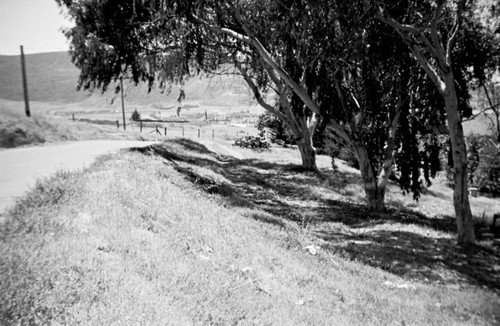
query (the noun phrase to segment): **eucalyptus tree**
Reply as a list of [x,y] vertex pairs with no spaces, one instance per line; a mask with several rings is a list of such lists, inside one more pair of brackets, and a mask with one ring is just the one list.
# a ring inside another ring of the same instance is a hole
[[[456,87],[465,74],[464,69],[471,67],[457,61],[455,56],[460,36],[464,36],[464,21],[468,16],[470,9],[466,0],[451,1],[439,0],[435,1],[407,2],[374,1],[372,8],[379,20],[392,27],[407,45],[410,52],[432,82],[443,99],[452,150],[454,177],[454,207],[456,216],[458,243],[475,243],[473,223],[468,194],[467,161],[467,152],[462,123],[464,100],[461,96],[467,97],[466,91]],[[481,67],[474,67],[476,71]]]
[[[108,0],[104,1],[92,0],[77,1],[71,0],[56,0],[59,5],[67,7],[69,16],[75,21],[75,26],[64,33],[70,41],[70,52],[74,63],[80,70],[78,88],[107,90],[111,82],[126,76],[136,83],[145,82],[151,87],[169,88],[174,83],[183,83],[185,78],[203,71],[210,73],[227,64],[232,64],[245,79],[260,105],[275,114],[287,124],[295,137],[300,150],[304,169],[316,170],[316,159],[312,139],[317,114],[295,101],[294,106],[289,99],[290,90],[262,57],[262,47],[255,48],[245,39],[240,37],[242,25],[237,18],[244,12],[253,26],[263,25],[270,28],[260,35],[271,45],[274,41],[271,24],[273,22],[259,17],[259,11],[265,7],[265,1],[251,3],[244,1],[237,1],[232,4],[222,1],[148,1],[128,0],[124,1]],[[278,95],[278,105],[266,102],[266,92],[272,88]]]
[[[335,0],[315,1],[269,0],[239,1],[191,0],[178,1],[156,0],[147,1],[131,0],[55,0],[68,8],[69,15],[75,20],[76,26],[65,33],[70,41],[73,60],[81,70],[80,85],[105,89],[112,80],[127,74],[136,82],[147,82],[152,88],[156,82],[161,87],[165,87],[199,71],[212,71],[225,64],[231,64],[242,74],[260,104],[285,122],[296,136],[305,168],[316,169],[315,151],[312,145],[312,136],[318,119],[323,119],[357,154],[368,203],[371,210],[383,210],[385,190],[393,167],[396,134],[401,114],[409,104],[407,88],[410,82],[409,60],[400,51],[402,42],[390,37],[395,32],[374,18],[371,12],[365,10],[365,1],[344,2]],[[266,102],[265,91],[272,88],[277,92],[277,104]]]
[[[281,108],[305,120],[312,141],[312,132],[318,117],[327,121],[328,125],[356,152],[361,168],[361,173],[369,207],[373,210],[384,210],[385,191],[392,168],[395,148],[394,142],[400,114],[405,101],[402,90],[405,76],[398,71],[400,54],[394,41],[382,42],[387,39],[380,29],[383,25],[364,12],[361,3],[349,4],[338,1],[254,1],[250,7],[227,6],[224,23],[196,18],[211,30],[229,36],[253,49],[255,54],[278,90]],[[272,26],[263,22],[272,21]],[[268,17],[263,21],[260,17]]]
[[[112,80],[127,74],[136,82],[148,82],[152,88],[156,81],[163,88],[170,82],[181,82],[185,76],[200,70],[211,71],[224,64],[231,63],[241,72],[260,104],[286,122],[296,137],[305,168],[316,169],[315,151],[312,145],[312,137],[318,118],[326,120],[333,130],[353,148],[358,157],[369,206],[374,210],[383,210],[385,189],[392,167],[395,135],[401,110],[404,102],[402,89],[405,77],[395,69],[399,54],[389,42],[373,41],[374,37],[383,40],[383,35],[378,32],[381,24],[364,12],[361,1],[347,4],[341,1],[275,1],[267,0],[245,1],[181,1],[55,0],[66,7],[77,25],[65,33],[71,42],[71,52],[75,63],[81,70],[80,85],[105,89]],[[271,86],[278,95],[278,106],[267,103],[263,94]]]
[[[233,63],[245,80],[250,88],[257,102],[265,109],[284,123],[290,133],[294,138],[300,152],[302,161],[302,167],[306,170],[317,171],[316,158],[316,150],[313,144],[313,137],[318,120],[318,115],[307,107],[303,103],[275,73],[274,71],[260,62],[259,57],[248,58],[247,56],[242,58],[238,53],[232,53]],[[271,90],[276,96],[269,101],[266,95]],[[288,62],[288,68],[292,67],[297,68],[293,62]]]

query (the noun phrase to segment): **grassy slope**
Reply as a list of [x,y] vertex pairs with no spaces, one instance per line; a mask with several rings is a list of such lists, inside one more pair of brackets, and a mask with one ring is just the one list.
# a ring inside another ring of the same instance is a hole
[[[260,154],[226,146],[222,143],[205,142],[207,147],[185,140],[177,140],[144,152],[124,153],[102,159],[86,172],[60,173],[51,179],[41,181],[10,213],[0,232],[0,323],[30,322],[37,323],[49,322],[67,324],[167,324],[386,325],[390,324],[491,325],[500,322],[499,310],[498,279],[488,283],[450,258],[463,252],[453,247],[452,235],[429,217],[423,225],[404,222],[413,214],[373,216],[365,213],[353,193],[358,189],[349,182],[357,179],[344,166],[339,174],[329,172],[322,157],[322,175],[297,172],[290,159],[298,154],[282,148]],[[498,257],[482,250],[460,258],[462,265],[474,264],[482,254],[490,266],[498,262]],[[327,185],[336,186],[332,192],[324,189]]]
[[140,134],[136,132],[130,132],[126,133],[116,129],[116,126],[105,126],[82,122],[75,122],[47,113],[54,107],[43,103],[32,103],[32,116],[28,118],[24,113],[24,105],[20,102],[0,100],[0,115],[2,118],[0,121],[0,148],[7,148],[45,143],[76,140],[105,139],[155,139],[154,134]]

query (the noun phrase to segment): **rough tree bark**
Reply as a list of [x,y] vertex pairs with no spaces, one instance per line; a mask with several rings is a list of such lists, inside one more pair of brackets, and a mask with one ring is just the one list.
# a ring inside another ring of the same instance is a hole
[[454,208],[456,216],[457,230],[457,239],[459,243],[475,243],[475,238],[472,212],[470,208],[468,186],[468,165],[466,144],[464,136],[461,118],[458,112],[458,102],[455,87],[455,78],[451,72],[445,76],[445,81],[447,88],[443,95],[446,107],[448,126],[452,148],[454,177],[455,184],[454,187]]
[[385,210],[385,195],[386,185],[380,184],[378,179],[374,172],[372,164],[365,146],[360,143],[354,143],[353,146],[356,152],[360,166],[360,170],[367,201],[370,211],[381,212]]
[[302,167],[307,170],[312,171],[317,171],[316,156],[316,150],[313,144],[313,137],[314,133],[317,123],[316,114],[312,113],[309,117],[305,116],[300,120],[301,138],[297,139],[297,145],[301,154],[302,162]]

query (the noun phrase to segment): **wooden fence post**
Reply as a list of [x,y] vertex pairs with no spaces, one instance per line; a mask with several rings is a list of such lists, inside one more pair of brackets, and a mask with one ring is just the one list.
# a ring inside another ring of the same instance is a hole
[[181,127],[182,131],[182,137],[184,137],[184,127]]
[[198,129],[198,138],[200,138],[200,129]]
[[212,139],[214,139],[214,129],[212,129]]
[[119,130],[120,127],[119,120],[116,120],[117,127]]
[[142,134],[143,125],[142,121],[140,121],[140,131]]
[[167,127],[165,127],[164,130],[164,135],[166,138],[167,134]]

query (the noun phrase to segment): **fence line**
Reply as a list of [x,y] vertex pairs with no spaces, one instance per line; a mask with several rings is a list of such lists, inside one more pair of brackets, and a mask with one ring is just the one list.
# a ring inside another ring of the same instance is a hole
[[[218,139],[233,140],[248,135],[257,136],[259,131],[250,124],[245,125],[241,124],[221,123],[214,124],[203,121],[177,122],[143,121],[129,121],[127,124],[131,127],[128,131],[133,131],[148,134],[155,134],[159,136],[170,138],[175,138],[179,137],[195,139]],[[71,113],[70,120],[78,122],[84,122],[102,125],[116,126],[119,130],[121,126],[120,120],[105,120],[82,118],[76,118],[74,113]]]
[[256,136],[258,134],[258,130],[252,127],[242,127],[222,124],[212,125],[208,124],[203,127],[191,124],[180,126],[170,123],[170,125],[166,126],[159,123],[141,122],[134,122],[130,124],[132,126],[132,130],[147,134],[153,134],[169,138],[176,138],[178,137],[196,139],[221,139],[230,140],[242,137],[248,135]]

